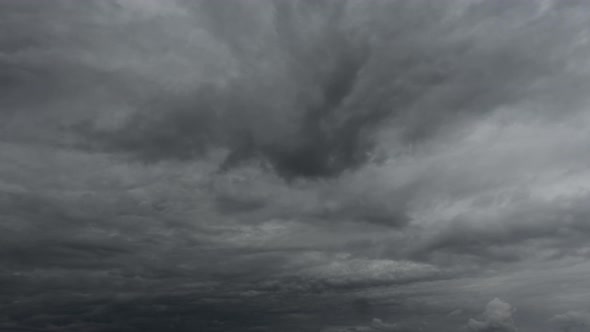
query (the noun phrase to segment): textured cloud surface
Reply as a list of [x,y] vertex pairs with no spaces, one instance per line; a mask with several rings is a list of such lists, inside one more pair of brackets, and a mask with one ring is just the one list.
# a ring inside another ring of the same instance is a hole
[[588,329],[588,326],[590,322],[590,315],[586,312],[571,311],[553,316],[550,320],[553,323],[563,331],[567,331],[584,330]]
[[497,298],[495,298],[488,303],[483,314],[483,320],[481,321],[474,319],[470,319],[468,323],[469,328],[474,331],[517,331],[512,318],[512,315],[515,310],[511,305]]
[[590,299],[590,204],[590,110],[590,5],[584,1],[377,0],[373,1],[321,0],[154,0],[54,1],[0,0],[0,331],[458,331],[576,331],[586,329]]

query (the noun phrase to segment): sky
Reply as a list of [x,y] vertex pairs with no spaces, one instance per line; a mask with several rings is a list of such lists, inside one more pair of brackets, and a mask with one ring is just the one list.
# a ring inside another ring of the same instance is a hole
[[590,3],[580,0],[105,0],[0,0],[0,331],[109,332],[278,332],[511,332],[588,331],[590,322],[590,158]]

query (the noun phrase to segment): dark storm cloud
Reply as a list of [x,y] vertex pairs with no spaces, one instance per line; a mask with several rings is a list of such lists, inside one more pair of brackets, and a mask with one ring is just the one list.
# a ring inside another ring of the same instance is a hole
[[[7,0],[0,2],[0,258],[0,329],[13,331],[397,331],[515,330],[515,321],[523,331],[579,328],[588,303],[588,194],[590,187],[588,144],[589,9],[584,1],[262,1],[109,0],[100,2]],[[512,321],[512,306],[500,300],[490,301],[482,315],[479,308],[497,296],[520,308]]]
[[[477,4],[456,20],[449,19],[454,5],[379,2],[373,6],[327,1],[316,5],[303,2],[275,3],[262,1],[234,4],[236,11],[210,1],[186,3],[140,5],[133,2],[76,5],[72,2],[61,1],[13,42],[9,36],[7,48],[19,50],[9,60],[21,62],[20,66],[10,65],[9,80],[25,80],[27,88],[51,85],[56,91],[34,93],[39,97],[71,96],[96,103],[111,102],[111,107],[135,109],[113,128],[92,117],[79,116],[74,132],[91,133],[89,143],[127,152],[146,160],[187,159],[199,157],[213,146],[226,146],[230,151],[221,168],[230,168],[247,159],[263,159],[286,178],[331,176],[367,163],[376,144],[375,132],[387,123],[400,131],[402,143],[421,141],[435,135],[439,128],[451,127],[460,119],[487,112],[498,106],[518,100],[532,83],[559,71],[564,62],[557,57],[562,45],[570,41],[568,25],[540,34],[551,22],[534,22],[534,15],[527,14],[532,23],[523,29],[519,25],[523,19],[509,10],[530,11],[537,5]],[[494,25],[494,20],[503,20],[504,27],[494,26],[484,34],[472,26],[479,19]],[[65,16],[68,11],[76,11],[81,18],[66,17],[64,23],[51,22],[48,18]],[[30,7],[24,6],[8,16],[28,15],[37,18]],[[31,82],[19,70],[32,73]],[[108,17],[118,7],[123,12]],[[36,68],[49,72],[35,74]],[[71,126],[71,119],[60,125]],[[403,22],[412,22],[410,30]],[[563,21],[559,17],[546,20]]]
[[[129,166],[102,154],[90,155],[74,151],[54,151],[48,154],[34,146],[4,144],[1,152],[3,160],[1,185],[2,189],[2,281],[11,287],[3,292],[1,298],[6,314],[2,326],[7,329],[72,330],[158,330],[167,326],[181,331],[199,328],[220,331],[242,330],[242,326],[285,326],[293,330],[302,323],[276,312],[276,305],[288,298],[289,313],[298,314],[307,306],[312,311],[319,310],[317,300],[306,298],[316,293],[324,294],[379,285],[404,284],[435,277],[438,271],[432,266],[383,260],[365,260],[322,252],[321,248],[338,247],[347,242],[347,230],[319,229],[307,224],[272,222],[261,223],[245,220],[244,225],[233,225],[217,213],[217,203],[207,177],[189,175],[194,172],[215,172],[215,164],[208,170],[201,165]],[[346,238],[328,238],[334,231],[342,233]],[[131,297],[122,306],[116,303],[126,294]],[[373,236],[360,228],[354,236]],[[264,178],[259,182],[258,193],[264,193]],[[333,294],[330,309],[340,300]],[[300,302],[293,302],[293,296],[305,296]],[[22,160],[28,160],[26,168],[21,166]],[[48,173],[38,172],[39,166]],[[319,318],[315,326],[322,326]]]
[[[552,58],[553,49],[542,49],[549,54],[531,59],[532,49],[543,47],[538,41],[528,41],[529,34],[520,31],[514,36],[497,41],[487,40],[485,36],[457,36],[454,40],[443,36],[456,33],[454,24],[443,22],[445,12],[440,8],[425,8],[408,4],[398,15],[416,17],[416,28],[408,30],[377,26],[368,31],[356,32],[359,28],[347,21],[356,13],[342,2],[328,6],[309,6],[305,2],[278,5],[268,19],[264,32],[244,28],[239,23],[208,26],[203,28],[234,52],[229,54],[236,59],[238,75],[223,87],[198,87],[178,96],[165,92],[139,106],[141,110],[118,131],[105,133],[112,147],[132,152],[150,160],[193,158],[203,154],[210,145],[229,146],[230,153],[221,167],[225,169],[251,158],[261,158],[271,164],[279,174],[288,177],[318,177],[336,175],[347,169],[356,167],[368,160],[375,142],[372,135],[383,121],[388,121],[399,127],[405,140],[411,142],[428,138],[442,126],[449,126],[462,117],[481,113],[519,97],[531,82],[552,74],[559,62]],[[228,15],[227,21],[235,22],[234,13],[224,13],[220,6],[207,2],[202,5],[216,15]],[[360,38],[373,38],[372,43],[358,42]],[[263,66],[268,66],[276,72],[267,73]],[[246,20],[255,15],[246,10]],[[312,21],[316,16],[324,20],[320,23]],[[302,32],[300,26],[307,26],[310,31]],[[252,45],[245,45],[244,40],[252,40]],[[262,69],[252,73],[251,67]]]

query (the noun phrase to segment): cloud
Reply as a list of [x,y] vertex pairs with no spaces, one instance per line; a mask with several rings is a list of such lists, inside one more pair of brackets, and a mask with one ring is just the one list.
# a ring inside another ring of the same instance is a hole
[[378,318],[374,318],[371,323],[371,327],[379,331],[393,331],[398,329],[397,325],[395,324],[385,322],[382,320]]
[[[449,331],[482,297],[509,296],[529,320],[588,305],[589,230],[588,113],[588,4],[582,1],[491,2],[474,0],[432,1],[285,1],[257,0],[227,4],[212,0],[193,1],[107,0],[103,2],[6,0],[0,6],[0,47],[0,281],[9,285],[0,292],[3,314],[0,330],[127,330],[230,331],[253,330],[305,331],[338,324],[345,330],[417,330],[428,327]],[[493,299],[482,316],[469,322],[473,330],[515,330],[511,305]],[[582,319],[578,313],[558,315],[553,322],[566,328]]]
[[461,309],[456,309],[454,310],[449,313],[448,314],[449,318],[450,317],[460,316],[463,315],[463,310]]
[[470,319],[468,323],[469,329],[473,331],[517,331],[517,329],[512,318],[512,316],[515,310],[511,305],[497,298],[495,298],[488,303],[483,314],[483,320]]
[[563,331],[574,331],[578,329],[586,329],[590,323],[590,315],[587,313],[576,311],[570,311],[565,313],[556,315],[551,318],[550,321],[553,324],[558,328]]
[[301,274],[306,275],[313,279],[317,279],[324,282],[329,285],[337,287],[347,287],[365,284],[371,284],[406,283],[424,279],[435,278],[442,272],[432,266],[424,264],[418,264],[410,262],[400,262],[388,260],[375,260],[348,258],[331,260],[329,263],[301,270]]
[[399,331],[400,329],[396,324],[388,323],[378,318],[373,318],[369,325],[349,326],[333,326],[325,327],[320,330],[322,332],[365,332],[388,331]]
[[[286,179],[333,177],[369,163],[376,148],[383,142],[379,132],[389,132],[398,144],[418,144],[506,104],[552,92],[555,86],[528,86],[547,77],[562,77],[564,46],[571,41],[571,30],[579,28],[575,22],[565,24],[567,8],[544,20],[539,20],[537,3],[516,6],[523,17],[510,17],[504,8],[475,3],[466,6],[463,1],[431,6],[421,2],[406,6],[395,3],[381,2],[372,6],[343,2],[326,1],[317,5],[300,1],[287,4],[259,0],[235,5],[240,9],[230,13],[212,1],[155,3],[131,1],[108,1],[100,5],[77,4],[62,0],[42,19],[18,34],[33,46],[9,54],[8,59],[34,78],[18,91],[46,82],[52,76],[60,75],[46,101],[30,104],[30,108],[49,109],[44,127],[53,126],[53,130],[67,130],[81,146],[122,152],[145,161],[200,159],[209,149],[222,146],[230,151],[221,169],[229,169],[249,159],[261,159]],[[16,125],[27,125],[32,121],[22,114],[11,120]],[[42,15],[24,5],[17,10],[34,18]],[[39,35],[40,30],[49,40],[58,39],[59,43],[45,45]],[[387,12],[400,19],[394,23],[383,15]],[[413,29],[404,29],[404,22],[415,22]],[[475,20],[488,29],[471,27]],[[86,105],[84,115],[74,110]],[[19,80],[27,76],[16,71]],[[84,41],[74,37],[83,33]],[[14,95],[15,102],[25,101]],[[62,103],[66,94],[70,102]],[[77,15],[66,15],[69,9]]]

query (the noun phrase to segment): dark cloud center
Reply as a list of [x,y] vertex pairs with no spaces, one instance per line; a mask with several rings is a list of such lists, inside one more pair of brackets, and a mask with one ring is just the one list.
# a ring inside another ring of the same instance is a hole
[[[324,2],[320,5],[302,2],[275,4],[271,22],[263,27],[272,31],[265,34],[250,27],[256,19],[252,13],[230,12],[211,2],[204,2],[204,8],[214,23],[206,28],[217,42],[226,46],[238,63],[238,74],[222,85],[200,84],[177,91],[173,88],[155,92],[137,105],[138,112],[116,131],[104,131],[83,127],[85,133],[93,132],[92,138],[106,143],[109,148],[128,152],[147,161],[200,158],[212,147],[229,147],[230,153],[220,169],[229,169],[246,160],[259,159],[269,164],[277,173],[286,178],[335,176],[346,170],[356,168],[369,160],[376,143],[376,134],[385,126],[399,130],[398,139],[405,143],[421,142],[435,136],[441,128],[450,128],[464,119],[482,114],[518,98],[536,78],[547,76],[557,66],[550,55],[541,56],[519,44],[527,42],[532,49],[541,46],[527,41],[528,33],[516,30],[514,36],[500,38],[493,47],[487,47],[485,40],[469,37],[447,38],[459,29],[469,28],[473,22],[446,23],[442,8],[391,7],[416,20],[412,28],[379,22],[359,30],[344,3]],[[215,18],[221,17],[236,24],[221,24]]]

